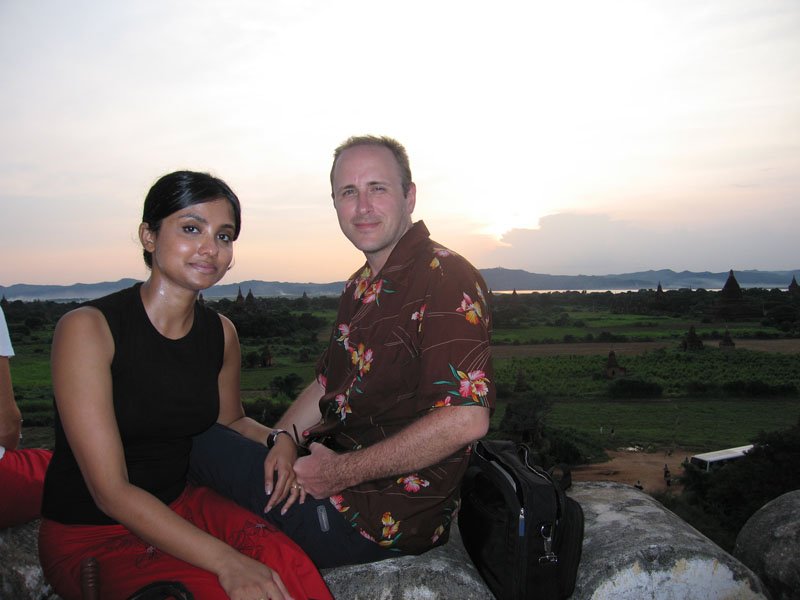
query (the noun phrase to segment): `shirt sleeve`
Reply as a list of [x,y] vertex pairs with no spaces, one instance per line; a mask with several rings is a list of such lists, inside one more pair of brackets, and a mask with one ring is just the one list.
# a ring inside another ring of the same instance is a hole
[[0,356],[6,357],[10,357],[14,356],[14,352],[4,314],[0,306]]
[[476,405],[493,408],[495,396],[495,386],[490,353],[491,320],[485,284],[479,274],[462,258],[457,255],[438,258],[437,277],[417,317],[420,321],[421,365],[419,392],[421,405],[431,407]]

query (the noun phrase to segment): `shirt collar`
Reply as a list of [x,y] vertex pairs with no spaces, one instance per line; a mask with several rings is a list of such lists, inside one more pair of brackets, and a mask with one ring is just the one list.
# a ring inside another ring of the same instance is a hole
[[[386,262],[380,272],[385,272],[389,269],[406,263],[415,255],[420,244],[427,242],[430,238],[429,231],[422,220],[413,224],[411,228],[406,232],[396,244]],[[359,282],[365,285],[374,278],[376,274],[372,272],[368,262],[366,262],[349,280],[348,285],[354,282]]]

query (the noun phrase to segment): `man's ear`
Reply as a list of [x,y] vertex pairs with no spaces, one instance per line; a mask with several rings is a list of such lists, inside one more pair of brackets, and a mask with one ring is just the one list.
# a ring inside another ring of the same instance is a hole
[[152,231],[147,223],[142,222],[139,227],[139,237],[143,248],[149,252],[153,253],[155,245],[155,239],[156,235]]
[[416,186],[412,181],[409,185],[408,191],[406,195],[406,199],[408,210],[409,215],[413,213],[415,207],[416,197]]

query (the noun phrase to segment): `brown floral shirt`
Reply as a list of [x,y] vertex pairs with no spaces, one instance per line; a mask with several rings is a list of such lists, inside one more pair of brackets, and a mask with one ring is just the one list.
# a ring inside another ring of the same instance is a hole
[[[367,264],[348,281],[340,301],[339,311],[329,347],[318,362],[317,375],[326,392],[319,402],[323,420],[309,431],[312,438],[343,454],[340,460],[347,461],[346,452],[368,446],[393,435],[417,419],[443,406],[493,407],[495,395],[490,355],[490,317],[486,299],[487,288],[480,274],[465,259],[429,239],[428,229],[419,221],[400,240],[381,271],[375,276]],[[384,546],[415,554],[445,542],[459,505],[459,486],[469,458],[469,448],[464,448],[438,463],[419,471],[362,483],[331,498],[333,505],[366,537]]]

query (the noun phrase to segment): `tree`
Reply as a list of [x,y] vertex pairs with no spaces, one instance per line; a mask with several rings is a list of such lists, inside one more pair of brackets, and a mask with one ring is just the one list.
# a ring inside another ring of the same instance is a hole
[[288,398],[292,399],[296,396],[297,388],[302,382],[301,377],[295,373],[291,372],[285,376],[278,376],[272,379],[271,388],[277,393],[282,394]]
[[255,351],[251,351],[246,354],[243,358],[243,365],[247,368],[255,368],[260,366],[261,361],[261,357],[259,353]]
[[[676,507],[676,512],[727,550],[731,550],[737,534],[749,518],[768,502],[787,492],[800,488],[800,471],[796,468],[800,457],[800,418],[797,424],[785,430],[759,434],[755,440],[753,449],[743,457],[723,466],[719,470],[706,473],[690,464],[686,464],[683,479],[684,491],[681,497],[687,508]],[[695,515],[691,520],[687,515]]]
[[513,439],[530,445],[536,448],[543,448],[543,433],[546,417],[552,407],[552,400],[543,397],[531,392],[523,392],[515,395],[513,400],[509,401],[499,429]]

